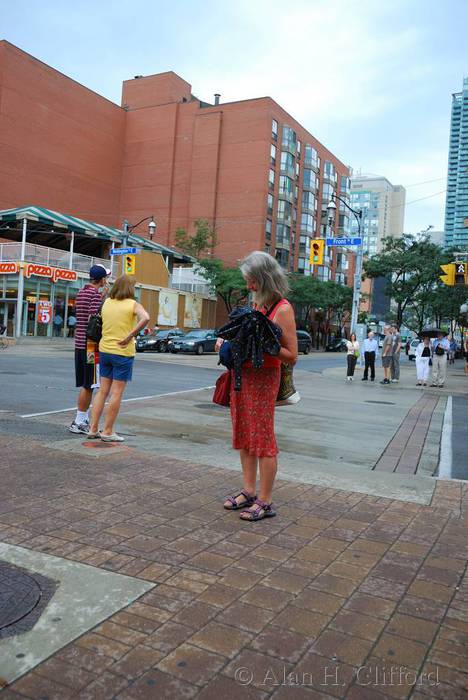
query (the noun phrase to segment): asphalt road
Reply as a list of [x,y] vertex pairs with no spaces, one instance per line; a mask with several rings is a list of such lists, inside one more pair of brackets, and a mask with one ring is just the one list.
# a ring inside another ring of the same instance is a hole
[[460,479],[468,480],[468,398],[455,395],[452,400],[452,477]]
[[[73,355],[49,357],[45,354],[16,356],[13,352],[2,352],[0,356],[0,410],[13,412],[20,415],[69,409],[75,407],[77,390],[74,385],[74,372]],[[211,386],[219,375],[219,370],[185,364],[172,364],[157,361],[157,355],[136,355],[133,379],[126,388],[125,399],[164,394]],[[328,367],[345,366],[345,355],[333,353],[328,356],[301,356],[298,362],[298,368],[314,372],[319,372]],[[194,357],[194,364],[199,359]]]

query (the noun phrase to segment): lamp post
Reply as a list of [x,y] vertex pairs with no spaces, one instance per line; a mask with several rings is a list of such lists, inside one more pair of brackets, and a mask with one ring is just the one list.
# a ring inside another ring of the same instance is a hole
[[[148,226],[148,232],[150,240],[153,240],[153,237],[156,231],[157,225],[154,220],[154,216],[152,215],[143,218],[135,224],[130,225],[126,218],[123,223],[122,242],[122,247],[127,247],[129,234],[138,226],[145,221],[150,220]],[[124,272],[124,256],[122,256],[122,275]]]
[[361,282],[363,255],[363,248],[361,236],[362,222],[362,210],[355,210],[342,198],[333,192],[332,197],[328,205],[327,209],[330,221],[334,221],[336,213],[336,204],[334,200],[337,199],[355,216],[358,226],[358,235],[361,240],[356,255],[356,267],[354,276],[353,289],[352,314],[351,319],[350,333],[355,332],[358,317],[361,292]]

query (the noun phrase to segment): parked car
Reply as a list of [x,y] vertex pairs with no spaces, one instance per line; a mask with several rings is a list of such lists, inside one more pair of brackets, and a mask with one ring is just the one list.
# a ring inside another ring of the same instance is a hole
[[145,336],[138,336],[136,344],[136,352],[142,352],[148,351],[155,352],[169,352],[168,343],[171,339],[184,337],[184,333],[179,329],[171,329],[169,330],[162,330],[155,333],[151,333]]
[[410,361],[415,360],[416,354],[415,356],[416,350],[421,341],[420,339],[416,338],[411,341],[408,352],[408,358]]
[[311,350],[312,346],[312,339],[309,333],[305,331],[299,330],[298,332],[297,330],[298,351],[308,355]]
[[216,332],[212,329],[210,330],[196,329],[198,330],[189,331],[185,337],[174,339],[169,347],[171,352],[176,353],[180,352],[185,353],[193,353],[200,355],[206,352],[214,352],[217,338]]
[[334,341],[333,341],[326,346],[326,351],[331,352],[343,352],[347,351],[347,347],[346,342],[348,342],[344,339],[339,339]]

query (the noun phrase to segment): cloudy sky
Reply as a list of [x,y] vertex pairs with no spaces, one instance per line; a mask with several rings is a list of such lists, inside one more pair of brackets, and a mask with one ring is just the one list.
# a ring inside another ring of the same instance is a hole
[[384,175],[393,183],[407,186],[406,231],[417,232],[432,224],[436,229],[443,228],[451,94],[461,90],[463,76],[468,74],[468,0],[264,0],[76,0],[0,0],[1,37],[119,104],[122,80],[172,69],[192,84],[193,93],[210,102],[214,92],[222,93],[222,102],[267,95],[274,98],[355,172]]

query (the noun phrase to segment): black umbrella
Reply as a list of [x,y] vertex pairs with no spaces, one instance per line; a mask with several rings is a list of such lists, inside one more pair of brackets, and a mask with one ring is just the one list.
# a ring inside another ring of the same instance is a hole
[[433,328],[429,328],[423,330],[420,335],[423,337],[436,338],[440,334],[446,336],[447,332],[440,330],[442,329]]

